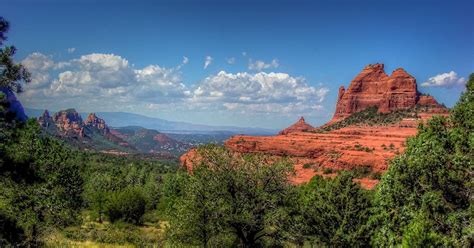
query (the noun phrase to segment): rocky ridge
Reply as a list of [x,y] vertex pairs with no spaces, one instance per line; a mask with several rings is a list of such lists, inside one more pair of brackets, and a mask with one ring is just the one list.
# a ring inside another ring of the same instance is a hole
[[78,146],[86,149],[105,150],[113,151],[115,150],[126,151],[130,152],[135,150],[135,148],[122,139],[112,134],[109,128],[104,120],[96,116],[95,113],[90,113],[85,121],[75,109],[67,109],[65,110],[61,110],[51,115],[48,110],[45,110],[41,116],[37,120],[40,126],[48,133],[52,135],[66,140]]

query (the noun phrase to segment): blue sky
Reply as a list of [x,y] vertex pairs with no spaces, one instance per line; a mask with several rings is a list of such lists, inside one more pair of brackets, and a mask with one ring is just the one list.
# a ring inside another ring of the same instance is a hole
[[[403,67],[416,78],[421,92],[432,94],[441,102],[452,107],[463,89],[463,81],[474,69],[474,23],[470,12],[474,7],[473,1],[216,1],[48,1],[0,0],[2,15],[12,23],[8,41],[19,49],[17,59],[28,65],[34,74],[34,81],[20,98],[27,107],[56,110],[73,106],[80,111],[117,111],[132,112],[172,120],[219,125],[254,126],[280,129],[295,121],[302,114],[313,125],[324,124],[334,112],[337,90],[340,85],[348,85],[350,81],[366,64],[382,62],[388,74],[398,67]],[[424,81],[430,87],[421,87]],[[205,67],[206,57],[210,65]]]

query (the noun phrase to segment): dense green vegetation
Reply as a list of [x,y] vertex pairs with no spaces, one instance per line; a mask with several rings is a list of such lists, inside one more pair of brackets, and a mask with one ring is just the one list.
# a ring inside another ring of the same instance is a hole
[[376,230],[372,238],[372,245],[377,246],[393,246],[401,243],[404,247],[436,246],[471,247],[474,241],[474,229],[472,225],[473,209],[473,198],[474,134],[474,74],[470,75],[466,90],[453,110],[450,118],[435,117],[426,124],[419,127],[419,131],[415,138],[409,139],[406,152],[393,160],[388,172],[384,175],[381,182],[376,191],[374,214],[371,219],[371,223]]
[[288,180],[288,175],[292,170],[292,165],[284,161],[276,161],[268,165],[265,156],[253,155],[238,156],[223,147],[209,145],[198,150],[202,160],[193,171],[192,176],[180,178],[185,181],[180,183],[182,187],[180,196],[172,206],[170,236],[172,241],[178,244],[188,244],[201,245],[205,247],[226,247],[238,245],[245,247],[254,247],[266,244],[270,246],[281,242],[284,228],[285,209],[292,191],[292,187]]
[[[333,178],[314,177],[309,183],[298,186],[290,184],[288,177],[294,170],[289,162],[256,154],[248,155],[237,155],[221,146],[211,145],[201,147],[196,151],[200,158],[193,166],[192,172],[179,170],[176,161],[162,161],[140,157],[124,157],[74,150],[64,143],[43,133],[35,120],[24,122],[16,120],[4,97],[0,95],[0,247],[33,247],[42,246],[63,247],[95,244],[116,246],[125,244],[140,247],[293,247],[297,246],[316,247],[472,247],[474,243],[473,211],[474,119],[474,74],[472,74],[458,103],[453,109],[449,118],[436,117],[420,127],[417,135],[408,140],[405,153],[395,158],[378,186],[372,191],[362,189],[353,179],[369,173],[366,169],[340,173]],[[22,82],[28,82],[27,71],[1,73],[3,85],[18,93]],[[4,40],[7,23],[0,18],[0,41]],[[370,119],[374,112],[373,108],[357,119]],[[13,63],[10,57],[1,63]]]
[[332,124],[323,127],[311,132],[325,132],[340,129],[352,125],[367,125],[371,126],[378,125],[386,125],[396,123],[400,121],[404,118],[415,118],[418,111],[422,111],[422,109],[418,107],[414,108],[416,109],[399,110],[388,113],[378,113],[378,106],[373,106],[361,111],[357,112],[342,120]]

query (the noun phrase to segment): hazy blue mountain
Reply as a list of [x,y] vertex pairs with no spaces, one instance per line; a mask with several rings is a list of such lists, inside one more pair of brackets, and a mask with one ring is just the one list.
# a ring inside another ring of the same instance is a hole
[[[209,134],[207,133],[226,134],[230,135],[237,134],[262,135],[273,135],[278,132],[275,130],[260,128],[225,126],[216,126],[204,125],[181,122],[170,121],[158,118],[144,116],[137,114],[121,112],[96,112],[96,115],[105,120],[108,125],[112,127],[116,127],[137,126],[149,129],[153,129],[161,132],[178,133],[196,133]],[[30,117],[37,117],[41,115],[44,110],[24,108],[26,113]],[[85,119],[88,113],[80,113]]]

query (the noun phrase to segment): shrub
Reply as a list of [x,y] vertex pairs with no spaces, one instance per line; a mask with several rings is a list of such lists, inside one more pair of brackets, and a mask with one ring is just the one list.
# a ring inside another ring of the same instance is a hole
[[329,174],[333,173],[333,169],[331,168],[324,168],[323,173],[325,174]]
[[129,187],[121,191],[111,193],[108,201],[106,207],[106,212],[111,222],[115,222],[119,220],[129,223],[136,224],[140,224],[143,216],[145,212],[146,204],[145,198],[142,193],[140,189],[133,187]]
[[307,239],[306,245],[297,246],[300,247],[368,247],[369,238],[365,226],[370,215],[371,203],[371,192],[363,189],[358,184],[353,182],[353,178],[352,173],[344,172],[334,178],[324,178],[320,176],[313,177],[309,183],[305,184],[298,188],[298,198],[294,201],[295,207],[297,213],[294,218],[292,224],[288,229],[295,236],[301,236]]
[[352,125],[367,125],[371,126],[376,125],[385,125],[395,123],[400,121],[404,118],[411,117],[416,117],[416,111],[425,111],[428,109],[420,109],[417,107],[411,109],[403,110],[399,110],[388,113],[378,113],[378,109],[375,105],[371,107],[369,107],[362,111],[354,113],[350,116],[345,119],[335,123],[329,125],[312,132],[325,132],[340,129]]
[[311,168],[313,164],[311,163],[305,163],[303,166],[304,169],[307,169]]

